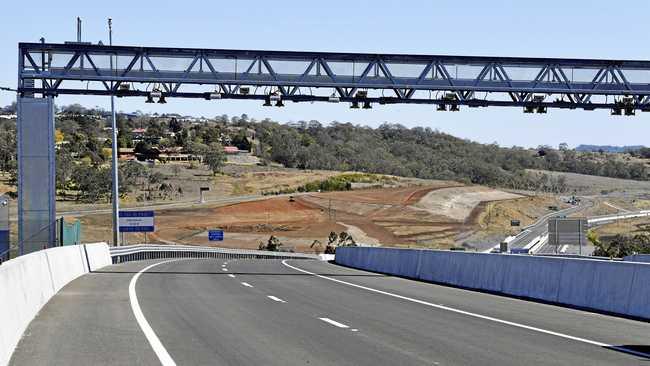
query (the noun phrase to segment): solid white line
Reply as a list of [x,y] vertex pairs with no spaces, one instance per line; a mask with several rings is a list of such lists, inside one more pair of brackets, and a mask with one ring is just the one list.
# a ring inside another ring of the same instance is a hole
[[277,297],[273,296],[266,296],[269,298],[274,301],[284,303],[285,303],[287,302]]
[[229,277],[233,278],[237,277],[233,274],[228,274]]
[[140,307],[136,291],[136,284],[141,274],[154,267],[166,263],[178,260],[171,260],[169,261],[165,261],[153,264],[141,270],[136,274],[132,278],[129,285],[129,295],[131,307],[138,324],[142,330],[156,355],[163,366],[175,366],[176,364],[167,351],[144,316]]
[[600,347],[607,348],[634,355],[649,358],[650,354],[636,351],[622,347],[583,338],[573,336],[557,332],[509,321],[474,313],[446,306],[435,304],[401,295],[364,286],[321,275],[287,264],[287,260],[283,260],[282,264],[297,271],[341,284],[392,297],[447,311],[468,316],[528,330],[544,334],[551,335],[584,343]]
[[250,287],[252,288],[253,286],[246,282],[241,282],[242,285],[246,287]]
[[333,320],[328,318],[319,318],[319,319],[336,327],[345,329],[349,328],[349,326]]

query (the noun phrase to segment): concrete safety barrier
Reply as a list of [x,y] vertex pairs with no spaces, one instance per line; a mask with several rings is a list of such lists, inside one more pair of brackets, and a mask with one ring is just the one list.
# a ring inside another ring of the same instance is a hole
[[465,288],[492,292],[614,314],[650,319],[650,288],[647,284],[650,279],[650,264],[642,263],[557,257],[514,255],[388,248],[341,247],[336,250],[335,262],[344,266]]
[[84,274],[112,263],[107,244],[103,243],[58,247],[35,252],[9,260],[0,265],[0,313],[5,315],[0,328],[0,365],[7,365],[14,350],[27,327],[44,305],[60,290],[71,281]]

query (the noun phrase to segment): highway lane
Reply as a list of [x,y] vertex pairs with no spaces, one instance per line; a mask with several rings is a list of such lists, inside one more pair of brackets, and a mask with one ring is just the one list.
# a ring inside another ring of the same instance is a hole
[[584,197],[582,201],[579,205],[570,207],[559,211],[550,213],[542,217],[519,234],[517,236],[509,245],[509,249],[514,248],[523,248],[538,236],[540,237],[546,235],[548,232],[548,219],[557,216],[568,216],[587,209],[593,206],[594,202]]
[[[552,365],[623,365],[646,364],[648,359],[589,344],[585,340],[638,349],[646,344],[650,327],[647,323],[381,275],[314,261],[247,260],[182,260],[160,264],[139,276],[135,288],[142,312],[167,353],[179,365],[285,365],[301,364],[320,365],[512,365],[529,364]],[[161,364],[137,323],[129,301],[128,285],[135,274],[155,261],[116,265],[77,279],[51,300],[30,326],[11,363],[15,365],[44,364]],[[567,339],[564,335],[578,337],[583,340]],[[325,277],[317,277],[308,273],[318,273]]]

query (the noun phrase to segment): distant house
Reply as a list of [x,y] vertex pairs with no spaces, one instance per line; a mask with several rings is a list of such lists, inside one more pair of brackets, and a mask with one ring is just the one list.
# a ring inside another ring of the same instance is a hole
[[131,136],[133,141],[143,141],[146,133],[146,129],[142,128],[138,128],[131,130]]
[[201,156],[196,155],[183,152],[181,147],[172,147],[162,150],[158,156],[158,160],[162,162],[179,162],[198,161],[202,160]]
[[233,146],[224,146],[223,151],[227,154],[238,154],[240,151],[237,147]]
[[118,153],[119,159],[122,160],[135,160],[136,158],[135,153],[133,148],[119,148]]

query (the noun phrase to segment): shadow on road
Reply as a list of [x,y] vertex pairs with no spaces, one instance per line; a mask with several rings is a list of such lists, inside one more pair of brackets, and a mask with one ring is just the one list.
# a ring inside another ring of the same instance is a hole
[[627,354],[629,354],[643,358],[645,362],[650,362],[650,345],[622,345],[618,346],[613,346],[603,347],[603,348]]

